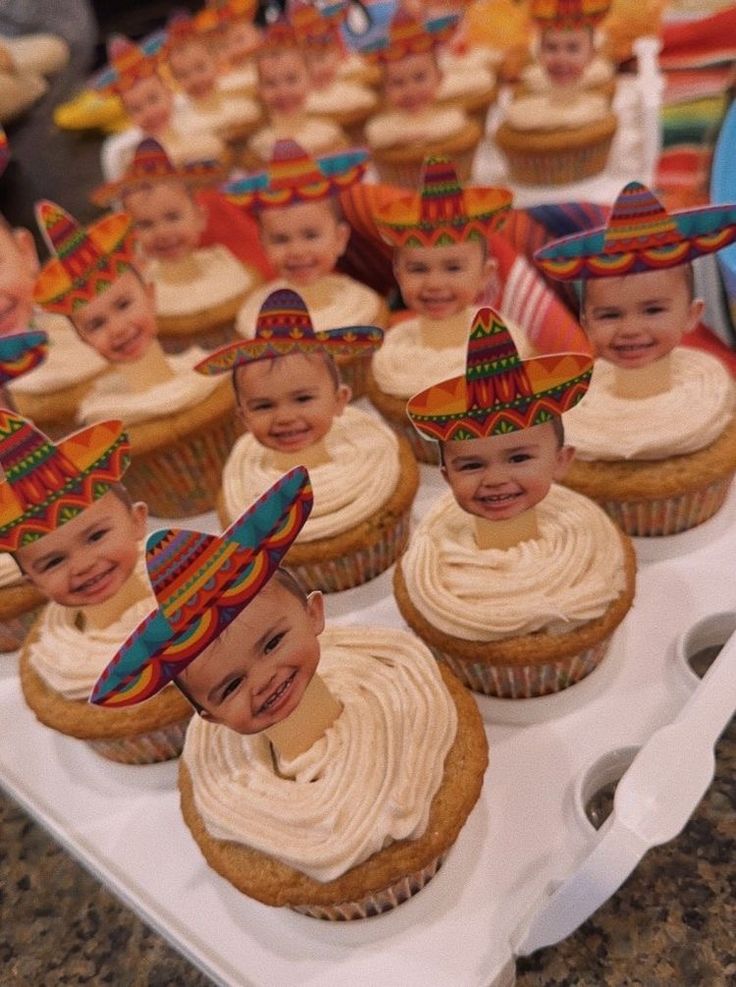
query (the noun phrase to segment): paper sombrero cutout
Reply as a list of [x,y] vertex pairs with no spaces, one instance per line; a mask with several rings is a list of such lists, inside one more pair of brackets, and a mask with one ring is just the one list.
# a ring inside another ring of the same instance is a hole
[[45,199],[36,204],[37,222],[52,255],[41,269],[34,287],[34,301],[47,310],[71,316],[79,309],[109,288],[120,275],[134,266],[134,249],[131,231],[132,218],[124,213],[111,213],[84,228],[61,207]]
[[46,358],[48,351],[48,337],[45,332],[37,330],[29,331],[0,337],[0,387],[26,374],[42,363]]
[[568,280],[619,276],[669,268],[690,262],[700,256],[715,252],[736,240],[736,204],[700,207],[670,214],[647,187],[637,182],[630,182],[621,192],[615,202],[606,226],[557,239],[535,252],[534,260],[545,273],[559,280]]
[[129,443],[120,420],[104,421],[87,427],[55,443],[22,416],[0,408],[0,465],[6,474],[0,485],[0,551],[13,552],[55,530],[75,517],[105,494],[112,484],[120,481],[129,463]]
[[256,212],[266,208],[282,207],[300,203],[321,201],[358,182],[368,166],[369,152],[364,149],[347,150],[312,158],[297,142],[290,140],[277,140],[267,169],[225,184],[222,190],[228,199],[241,207]]
[[266,27],[262,35],[261,40],[254,52],[255,56],[272,51],[277,51],[287,48],[300,48],[299,40],[292,26],[285,18],[281,17]]
[[539,27],[575,28],[580,27],[593,27],[602,21],[610,10],[611,0],[532,0],[530,7],[530,14]]
[[381,63],[397,61],[412,55],[425,53],[433,50],[436,46],[450,37],[459,23],[459,16],[449,15],[428,20],[423,22],[400,8],[389,25],[388,33],[381,38],[361,48],[360,53],[370,60]]
[[433,156],[425,160],[420,190],[416,193],[408,192],[379,207],[373,215],[383,237],[395,247],[414,246],[441,246],[447,244],[464,242],[474,238],[485,239],[502,225],[511,206],[512,193],[506,189],[489,187],[461,187],[454,164],[444,156]]
[[376,326],[352,326],[324,331],[315,331],[307,308],[300,295],[289,289],[279,289],[269,294],[261,306],[257,319],[255,336],[251,339],[243,339],[226,345],[208,355],[193,368],[205,376],[222,374],[258,360],[272,359],[298,352],[309,353],[323,351],[334,357],[348,357],[368,353],[380,347],[384,332]]
[[90,697],[91,703],[116,709],[143,702],[158,692],[202,653],[250,603],[270,579],[310,514],[313,500],[307,469],[299,466],[283,476],[219,537],[179,528],[154,532],[147,540],[146,561],[150,582],[158,605],[129,636],[98,679]]
[[303,45],[318,44],[329,44],[339,40],[339,27],[346,18],[348,6],[346,2],[335,2],[320,6],[310,0],[291,0],[287,8],[288,19],[295,32],[298,39]]
[[139,45],[119,33],[111,36],[107,43],[108,65],[90,80],[90,84],[94,89],[105,92],[113,92],[119,94],[126,91],[138,82],[158,73],[164,46],[166,41],[166,31],[159,30],[145,38]]
[[221,163],[215,160],[206,160],[188,163],[178,166],[173,163],[160,143],[153,138],[147,137],[137,146],[134,156],[125,172],[120,179],[100,185],[90,195],[91,202],[105,208],[125,194],[169,180],[181,181],[189,189],[194,189],[218,182],[225,176],[226,170]]
[[593,358],[587,353],[567,353],[547,355],[521,361],[513,339],[501,317],[491,307],[477,311],[469,336],[465,374],[436,384],[413,396],[407,404],[407,414],[417,431],[426,438],[442,441],[468,440],[530,428],[551,420],[574,407],[585,396],[593,370]]

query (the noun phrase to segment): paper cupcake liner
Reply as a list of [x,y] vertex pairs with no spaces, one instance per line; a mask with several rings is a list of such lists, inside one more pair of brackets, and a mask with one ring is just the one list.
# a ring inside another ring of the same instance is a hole
[[126,486],[133,500],[145,501],[153,515],[169,518],[184,517],[209,511],[214,509],[224,467],[238,434],[234,411],[230,411],[208,425],[159,448],[137,456],[134,450],[131,464],[126,474]]
[[30,609],[2,621],[0,625],[0,653],[12,652],[20,648],[23,644],[34,623],[46,604],[45,600]]
[[129,737],[91,740],[85,741],[89,746],[104,758],[119,763],[140,765],[160,762],[177,758],[181,754],[190,717],[188,715],[185,719],[161,728],[138,735]]
[[608,648],[610,636],[590,648],[557,662],[531,665],[497,665],[484,662],[468,662],[429,644],[435,658],[446,663],[458,678],[473,691],[500,698],[511,699],[533,698],[556,693],[582,680],[600,664]]
[[326,593],[338,592],[359,586],[375,578],[391,566],[402,552],[408,540],[410,521],[410,507],[392,526],[384,531],[379,541],[372,545],[338,557],[293,565],[289,563],[288,554],[285,563],[287,568],[292,572],[306,592],[320,590]]
[[369,894],[357,901],[343,902],[329,906],[315,905],[295,905],[289,906],[295,911],[307,916],[328,921],[348,921],[372,917],[391,910],[406,901],[423,888],[439,870],[446,856],[446,851],[421,869],[395,882],[383,890]]
[[607,514],[630,536],[647,537],[665,536],[681,533],[706,521],[718,511],[725,501],[733,476],[732,474],[701,488],[676,497],[637,501],[603,500],[598,501]]
[[[398,162],[385,159],[379,150],[373,152],[373,162],[381,182],[408,188],[415,190],[420,186],[423,170],[423,164],[426,151],[418,147],[416,160]],[[451,156],[459,179],[462,185],[470,180],[477,143],[473,143],[468,149],[457,151],[453,151]]]
[[405,415],[401,420],[389,416],[374,404],[376,408],[386,422],[397,435],[406,439],[416,460],[422,463],[436,466],[440,464],[438,443],[432,440],[424,439],[417,431]]
[[367,390],[369,369],[371,364],[372,354],[368,353],[356,357],[342,358],[338,357],[336,361],[342,381],[352,389],[352,401],[364,396]]
[[610,151],[614,133],[588,145],[568,148],[551,148],[541,151],[502,147],[503,152],[506,157],[511,178],[523,184],[540,185],[562,185],[578,181],[598,174],[605,169]]

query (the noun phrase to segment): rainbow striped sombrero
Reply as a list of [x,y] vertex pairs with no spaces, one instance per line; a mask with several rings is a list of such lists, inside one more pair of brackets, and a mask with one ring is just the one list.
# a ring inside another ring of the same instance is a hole
[[339,29],[347,14],[348,3],[342,0],[319,6],[311,0],[291,0],[287,8],[288,19],[293,28],[300,43],[306,46],[313,45],[328,44],[340,41]]
[[553,241],[536,252],[533,259],[545,273],[558,280],[570,280],[621,276],[674,267],[719,250],[736,240],[736,203],[695,208],[670,214],[647,186],[631,181],[621,192],[615,202],[607,225]]
[[166,31],[159,30],[145,38],[139,45],[118,33],[110,37],[107,44],[108,65],[90,80],[91,87],[102,92],[119,94],[128,90],[136,83],[158,73],[166,39]]
[[392,20],[387,34],[374,42],[361,48],[360,53],[373,62],[382,63],[398,61],[415,54],[421,54],[434,50],[436,46],[450,37],[458,25],[460,18],[456,15],[449,15],[428,20],[423,22],[400,8]]
[[45,360],[48,352],[48,335],[44,332],[37,329],[25,332],[0,337],[0,386],[18,378],[31,371]]
[[149,577],[158,605],[131,634],[100,676],[89,699],[94,704],[118,709],[150,699],[201,654],[250,603],[270,579],[310,514],[313,498],[307,470],[300,466],[285,474],[219,537],[190,530],[171,529],[155,532],[147,539],[146,560]]
[[442,441],[467,440],[525,429],[547,422],[569,410],[583,398],[588,388],[593,368],[592,356],[582,353],[565,353],[541,356],[522,361],[507,327],[497,312],[489,307],[477,311],[469,336],[465,374],[438,383],[413,396],[407,404],[407,413],[416,430],[426,438]]
[[571,28],[586,27],[594,27],[604,19],[611,7],[611,0],[532,0],[530,7],[530,14],[539,27]]
[[307,307],[299,294],[289,289],[279,289],[267,295],[258,314],[255,335],[252,339],[243,339],[229,344],[211,353],[193,368],[202,375],[209,376],[230,372],[240,366],[259,360],[272,359],[296,352],[306,353],[324,351],[334,357],[349,357],[371,352],[379,348],[383,339],[383,330],[374,326],[351,326],[315,332]]

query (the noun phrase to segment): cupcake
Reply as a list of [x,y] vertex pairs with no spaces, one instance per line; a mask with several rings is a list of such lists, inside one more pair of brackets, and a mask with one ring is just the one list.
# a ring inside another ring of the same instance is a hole
[[142,503],[133,504],[121,481],[128,463],[128,443],[119,421],[100,422],[55,444],[29,422],[7,411],[0,413],[0,461],[5,477],[1,485],[0,551],[11,554],[31,587],[49,601],[37,618],[20,651],[20,676],[25,699],[39,721],[67,736],[83,739],[106,758],[127,763],[145,763],[178,755],[190,711],[176,690],[169,690],[139,716],[136,711],[106,718],[86,704],[87,694],[111,653],[123,642],[149,607],[141,578],[138,542],[145,530],[146,510]]
[[[149,543],[149,560],[159,606],[119,652],[97,684],[91,701],[112,707],[139,703],[174,678],[200,714],[189,729],[180,779],[182,814],[209,864],[244,893],[267,904],[290,907],[307,915],[334,920],[357,918],[385,912],[418,891],[436,872],[478,797],[487,760],[487,742],[477,707],[448,672],[441,674],[428,652],[414,637],[394,630],[342,628],[324,630],[324,601],[319,593],[306,594],[278,565],[311,509],[305,469],[290,472],[220,537],[173,531]],[[203,588],[180,607],[176,591],[182,580]],[[356,798],[366,810],[355,814]]]
[[471,329],[465,374],[434,385],[411,398],[406,411],[417,429],[440,443],[443,476],[452,490],[426,513],[395,569],[394,588],[399,609],[411,628],[473,690],[505,698],[527,698],[559,691],[588,675],[604,658],[610,637],[630,607],[634,595],[635,558],[631,544],[594,502],[559,485],[575,452],[566,442],[561,416],[585,397],[593,361],[584,353],[554,354],[521,361],[508,330],[493,309],[480,309]]
[[695,296],[691,261],[728,245],[736,236],[736,204],[668,213],[650,190],[636,182],[621,190],[606,226],[550,243],[535,254],[539,266],[552,277],[582,282],[581,321],[598,356],[593,387],[584,405],[568,416],[569,435],[579,455],[565,483],[598,501],[628,534],[646,537],[675,534],[708,520],[723,504],[736,468],[736,429],[733,382],[723,364],[711,355],[678,345],[686,333],[696,327],[705,306]]
[[363,411],[347,406],[351,392],[340,380],[333,356],[374,349],[381,343],[381,330],[371,326],[354,326],[316,333],[303,300],[294,292],[283,290],[271,293],[259,313],[255,338],[225,347],[202,362],[197,369],[206,374],[231,373],[238,404],[247,432],[236,442],[224,470],[218,508],[222,524],[228,524],[288,466],[308,464],[315,493],[315,508],[291,550],[286,564],[304,587],[332,592],[351,588],[376,577],[393,563],[407,541],[411,506],[418,487],[418,473],[408,443],[399,440],[381,421]]
[[130,166],[120,180],[102,185],[91,196],[96,204],[106,207],[119,200],[132,219],[137,241],[143,255],[146,279],[154,285],[156,318],[162,345],[167,352],[179,352],[192,344],[213,348],[234,338],[234,321],[241,304],[261,278],[256,269],[244,265],[223,243],[204,247],[199,244],[208,218],[195,196],[195,190],[224,179],[223,169],[215,162],[200,162],[180,167],[174,165],[156,140],[148,138],[138,146]]
[[37,206],[39,224],[53,253],[36,280],[35,299],[44,309],[70,317],[81,339],[114,365],[116,372],[99,377],[78,410],[79,422],[92,422],[114,412],[128,425],[133,462],[127,481],[133,497],[147,502],[154,513],[166,517],[188,515],[211,509],[218,489],[221,469],[237,432],[232,395],[227,385],[205,380],[191,371],[205,353],[197,347],[175,356],[165,357],[156,338],[156,321],[150,290],[143,283],[134,263],[130,218],[125,214],[109,214],[85,229],[54,203],[44,202]]

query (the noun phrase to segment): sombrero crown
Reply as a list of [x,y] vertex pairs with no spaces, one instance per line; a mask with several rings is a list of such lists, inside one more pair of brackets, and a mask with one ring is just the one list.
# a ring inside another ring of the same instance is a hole
[[48,351],[48,337],[45,332],[34,330],[0,337],[0,387],[26,374],[42,363],[46,358]]
[[300,48],[299,41],[295,31],[289,22],[283,17],[267,26],[255,51],[256,56],[260,53],[266,54],[270,52],[280,51],[286,48]]
[[138,82],[157,74],[166,37],[166,31],[157,31],[146,38],[138,45],[122,35],[117,34],[110,37],[107,45],[108,65],[91,80],[92,87],[98,90],[119,93],[125,92]]
[[407,413],[417,431],[427,438],[443,441],[465,440],[507,433],[536,426],[563,414],[580,401],[587,391],[593,367],[592,356],[582,353],[566,353],[542,356],[521,361],[515,343],[502,319],[493,309],[483,308],[476,313],[469,337],[465,374],[436,384],[413,396],[408,402]]
[[210,376],[229,372],[240,366],[259,360],[272,359],[298,352],[305,353],[324,352],[334,357],[347,357],[369,352],[378,348],[383,340],[383,330],[374,326],[353,326],[315,332],[307,307],[300,295],[288,289],[280,289],[268,294],[259,311],[254,338],[231,343],[212,353],[195,366],[195,370],[204,375]]
[[352,149],[313,158],[294,140],[277,140],[268,169],[223,185],[223,191],[227,198],[243,208],[256,212],[266,208],[282,207],[295,204],[321,201],[358,182],[367,168],[369,153],[364,149]]
[[34,300],[46,310],[71,316],[79,309],[109,288],[122,273],[133,266],[134,256],[131,219],[126,213],[111,213],[87,227],[80,226],[73,217],[61,207],[44,199],[36,205],[37,221],[52,255],[51,259],[42,267],[34,287]]
[[129,463],[129,445],[121,421],[112,420],[94,424],[55,443],[20,415],[0,408],[0,462],[6,478],[0,484],[0,551],[13,551],[48,534],[74,518],[106,493],[112,484],[120,481]]
[[560,280],[569,280],[620,276],[674,267],[719,250],[736,240],[736,204],[701,207],[670,214],[647,187],[637,182],[630,182],[621,192],[615,202],[606,226],[556,240],[537,251],[534,256],[536,262],[548,275]]
[[320,8],[313,2],[306,0],[292,0],[288,7],[288,18],[300,43],[304,45],[333,43],[340,40],[339,31],[340,24],[344,21],[347,11],[347,2],[334,2]]
[[219,537],[188,530],[171,529],[154,533],[148,538],[146,556],[149,578],[158,605],[127,639],[95,684],[90,701],[99,705],[117,708],[137,704],[153,696],[200,655],[262,590],[306,521],[314,502],[306,468],[298,467],[286,474]]
[[136,149],[134,156],[122,177],[118,180],[101,185],[93,191],[90,198],[97,205],[105,207],[125,194],[169,180],[182,181],[190,190],[216,182],[224,176],[225,170],[220,162],[213,160],[190,162],[177,166],[172,162],[159,142],[151,137],[143,139]]
[[454,164],[444,157],[434,156],[425,160],[421,189],[418,193],[405,193],[379,207],[375,215],[375,220],[384,238],[395,247],[414,246],[440,246],[476,238],[484,240],[501,226],[511,205],[513,195],[508,190],[489,187],[461,187]]
[[457,15],[448,15],[423,22],[400,8],[391,21],[387,35],[369,45],[363,47],[360,52],[372,61],[382,63],[398,61],[412,55],[425,53],[433,50],[439,44],[451,36],[459,21]]
[[611,0],[532,0],[530,11],[532,17],[540,27],[560,27],[564,28],[593,27],[605,18],[611,6]]

